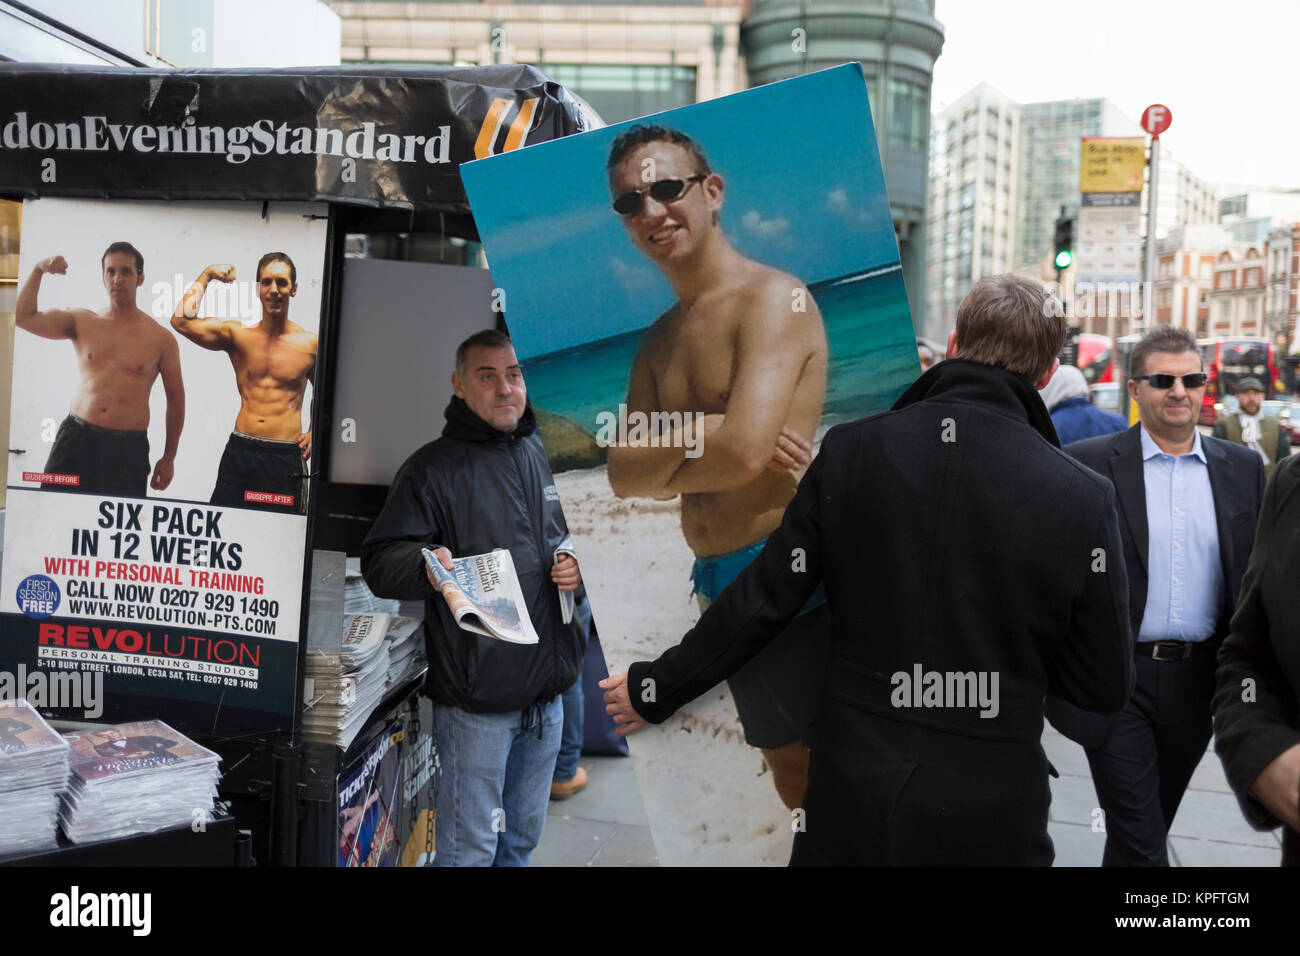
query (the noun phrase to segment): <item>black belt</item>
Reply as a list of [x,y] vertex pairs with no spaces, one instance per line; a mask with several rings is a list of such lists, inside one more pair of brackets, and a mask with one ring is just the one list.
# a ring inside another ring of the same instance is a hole
[[1135,646],[1135,652],[1138,656],[1151,659],[1158,662],[1173,662],[1187,660],[1200,648],[1211,644],[1209,640],[1198,642],[1168,641],[1138,642]]

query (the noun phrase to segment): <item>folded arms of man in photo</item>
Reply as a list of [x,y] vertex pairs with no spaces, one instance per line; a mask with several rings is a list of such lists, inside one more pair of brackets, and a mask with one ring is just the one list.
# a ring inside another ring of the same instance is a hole
[[1294,576],[1300,560],[1300,458],[1283,459],[1271,476],[1262,503],[1254,546],[1243,578],[1241,596],[1228,633],[1219,651],[1214,702],[1214,745],[1248,822],[1258,829],[1273,829],[1281,822],[1289,827],[1284,840],[1284,861],[1291,865],[1300,864],[1300,719],[1296,692],[1300,685],[1300,594]]
[[[627,674],[611,676],[599,684],[606,690],[607,712],[612,715],[621,735],[634,732],[650,722],[661,723],[680,707],[734,673],[781,632],[814,592],[821,580],[820,549],[819,477],[825,455],[814,458],[785,514],[781,525],[769,538],[761,553],[708,609],[680,644],[666,651],[653,664],[641,662],[632,665]],[[628,697],[635,696],[635,709]]]

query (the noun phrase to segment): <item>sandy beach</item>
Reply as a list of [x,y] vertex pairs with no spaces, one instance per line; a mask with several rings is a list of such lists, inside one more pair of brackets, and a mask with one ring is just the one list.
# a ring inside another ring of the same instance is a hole
[[[729,691],[724,684],[685,707],[662,725],[649,727],[628,739],[632,760],[661,862],[665,865],[786,865],[793,837],[790,813],[778,799],[760,751],[746,745]],[[621,673],[634,661],[651,659],[677,642],[699,617],[689,579],[693,557],[680,535],[678,501],[621,500],[612,496],[603,467],[558,474],[556,483],[574,541],[610,673]]]

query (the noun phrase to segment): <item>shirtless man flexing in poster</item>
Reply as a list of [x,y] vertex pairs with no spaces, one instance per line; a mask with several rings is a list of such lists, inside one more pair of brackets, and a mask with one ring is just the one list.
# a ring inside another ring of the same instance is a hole
[[[704,412],[703,435],[658,436],[653,447],[610,447],[607,460],[610,485],[618,497],[681,498],[681,527],[687,543],[697,558],[691,576],[704,608],[761,552],[766,537],[777,528],[806,466],[826,393],[828,350],[822,318],[814,300],[800,280],[738,254],[718,225],[725,185],[692,138],[663,126],[634,126],[614,141],[607,168],[614,205],[635,245],[667,276],[678,301],[645,332],[633,363],[626,405],[628,413],[683,412],[684,430],[695,426],[693,412]],[[807,777],[808,751],[802,740],[821,689],[830,640],[829,611],[820,590],[786,632],[728,681],[748,744],[762,748],[781,799],[792,809],[801,805]]]
[[[69,413],[60,426],[43,472],[77,478],[77,484],[45,482],[44,489],[145,498],[148,487],[161,491],[172,482],[175,456],[185,417],[185,397],[176,338],[136,304],[136,295],[144,279],[142,254],[127,242],[114,242],[101,257],[102,279],[109,296],[109,306],[104,310],[75,309],[38,311],[37,300],[44,275],[66,275],[69,265],[62,255],[40,260],[20,290],[16,306],[16,326],[44,338],[72,340],[81,376]],[[154,382],[161,375],[167,403],[165,450],[150,473],[147,431],[150,417],[149,400]]]
[[305,462],[311,451],[311,431],[302,429],[302,409],[306,383],[313,382],[318,338],[288,319],[290,300],[297,293],[296,268],[285,252],[270,252],[260,258],[256,273],[263,318],[257,325],[247,329],[239,321],[196,317],[209,281],[234,282],[236,274],[234,265],[208,265],[186,292],[171,320],[173,328],[202,348],[229,353],[242,405],[220,464],[211,504],[305,514]]

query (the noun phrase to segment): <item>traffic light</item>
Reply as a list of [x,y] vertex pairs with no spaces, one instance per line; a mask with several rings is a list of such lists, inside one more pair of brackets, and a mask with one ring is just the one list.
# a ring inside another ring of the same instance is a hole
[[1055,224],[1054,265],[1059,270],[1064,270],[1070,266],[1073,261],[1074,218],[1066,215],[1066,208],[1062,206],[1060,215]]

